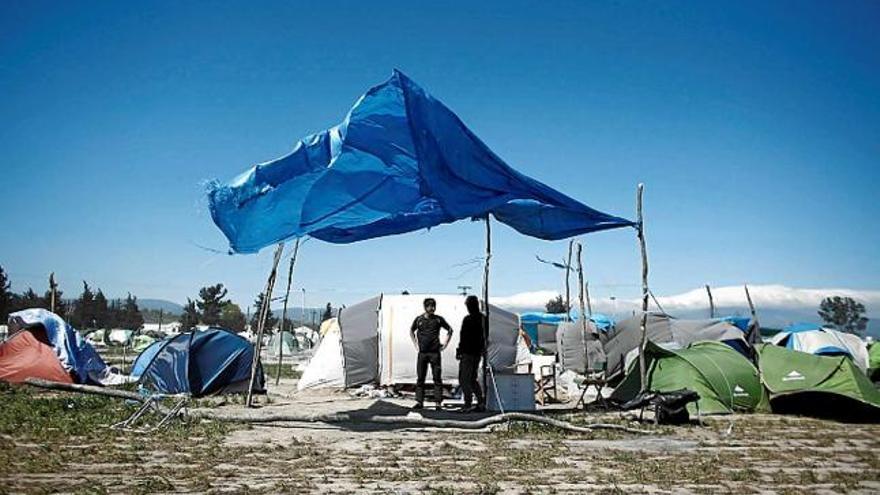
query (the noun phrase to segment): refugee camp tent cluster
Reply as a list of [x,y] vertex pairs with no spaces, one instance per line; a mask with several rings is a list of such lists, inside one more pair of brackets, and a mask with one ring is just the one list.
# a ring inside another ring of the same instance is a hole
[[[523,331],[527,334],[529,340],[530,348],[533,352],[540,352],[552,354],[557,353],[557,330],[562,323],[579,321],[579,313],[573,310],[569,314],[561,313],[531,312],[520,313],[520,319]],[[589,316],[590,321],[597,331],[604,332],[612,328],[613,322],[608,316],[596,313]]]
[[[805,333],[807,329],[774,338],[775,344],[751,345],[745,340],[749,325],[733,325],[731,319],[681,320],[662,314],[648,314],[646,329],[648,343],[645,353],[647,387],[642,387],[638,356],[641,315],[618,323],[605,334],[592,329],[585,334],[580,325],[561,324],[559,361],[564,368],[583,371],[586,365],[584,355],[588,353],[592,361],[604,359],[609,382],[617,384],[609,399],[621,403],[635,398],[642,389],[658,392],[671,392],[687,389],[697,392],[701,398],[688,406],[691,413],[714,414],[766,411],[836,417],[841,419],[880,420],[880,394],[858,364],[860,355],[867,354],[860,339],[828,329],[810,330],[825,333],[825,337],[807,334],[810,346],[791,344],[793,338]],[[833,339],[837,347],[822,345],[823,339]]]
[[268,342],[268,351],[270,356],[290,356],[303,350],[311,349],[315,346],[319,336],[317,332],[308,327],[302,326],[289,331],[277,332],[272,334]]
[[109,385],[123,383],[127,379],[107,366],[92,346],[70,325],[57,315],[45,309],[36,308],[19,311],[9,315],[10,337],[0,345],[0,381],[13,382],[22,382],[29,378],[36,378],[65,383]]
[[[10,338],[0,345],[0,381],[18,383],[33,378],[64,383],[107,385],[117,385],[134,380],[138,381],[147,393],[186,394],[196,397],[216,393],[245,391],[249,382],[254,347],[244,339],[231,332],[220,329],[197,330],[159,340],[151,339],[133,363],[130,377],[122,374],[105,364],[93,346],[59,316],[44,309],[29,309],[9,314]],[[254,388],[258,393],[265,391],[262,367],[259,363]]]
[[[322,324],[323,337],[313,356],[304,369],[298,384],[299,390],[327,387],[352,387],[365,384],[388,386],[414,384],[416,380],[416,350],[410,335],[411,323],[423,310],[423,299],[433,297],[437,302],[437,314],[443,316],[453,329],[452,339],[442,354],[442,379],[445,384],[458,384],[458,363],[454,357],[460,334],[460,323],[467,313],[463,297],[450,295],[381,295],[343,309],[338,318]],[[520,324],[516,314],[491,305],[488,346],[488,360],[494,373],[513,373],[522,360],[529,358],[528,353],[523,354],[524,342],[519,330]]]

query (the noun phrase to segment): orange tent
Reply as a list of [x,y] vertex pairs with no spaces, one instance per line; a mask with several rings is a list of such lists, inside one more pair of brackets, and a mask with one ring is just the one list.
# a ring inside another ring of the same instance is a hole
[[41,340],[36,333],[43,333],[42,329],[27,329],[18,332],[9,339],[0,345],[0,381],[13,382],[22,382],[28,378],[39,378],[56,382],[73,383],[72,377],[62,366],[52,347],[45,343],[45,337]]

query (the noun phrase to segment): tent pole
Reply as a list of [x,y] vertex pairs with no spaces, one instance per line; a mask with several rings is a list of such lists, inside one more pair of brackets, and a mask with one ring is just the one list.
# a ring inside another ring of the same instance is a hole
[[760,341],[760,325],[758,321],[756,310],[751,297],[747,284],[744,287],[751,314],[751,321],[749,325],[749,332],[747,335],[747,340],[750,345]]
[[287,284],[283,305],[282,317],[279,335],[279,348],[278,367],[276,377],[275,385],[278,386],[280,381],[283,355],[284,340],[283,338],[287,316],[288,301],[293,277],[294,268],[300,243],[300,239],[298,237],[295,242],[293,253],[289,264]]
[[[488,354],[489,332],[489,304],[488,300],[489,296],[489,275],[491,255],[491,224],[488,212],[485,219],[486,246],[482,293],[485,309],[483,320],[483,391],[484,402],[488,400],[488,375],[489,371]],[[499,404],[501,399],[496,397]]]
[[639,350],[639,364],[641,384],[641,391],[645,391],[647,387],[646,376],[646,368],[645,355],[647,339],[646,330],[649,295],[648,286],[648,260],[645,239],[643,213],[643,196],[644,184],[639,183],[637,193],[637,214],[638,222],[637,229],[637,234],[640,246],[642,266],[642,313],[640,327],[641,336]]
[[253,393],[257,370],[260,359],[260,354],[262,350],[262,339],[266,320],[270,309],[271,301],[271,297],[277,273],[277,267],[283,252],[284,244],[280,242],[275,252],[273,263],[267,283],[263,298],[263,302],[258,322],[258,330],[255,344],[250,377],[246,402],[246,407],[252,407]]
[[709,286],[707,283],[705,287],[708,295],[710,310],[710,318],[715,318],[715,307],[710,285]]
[[568,246],[568,251],[565,269],[565,289],[566,293],[565,302],[565,308],[564,312],[565,314],[564,321],[570,321],[570,312],[571,308],[570,295],[570,279],[571,265],[573,250],[574,239],[571,239]]
[[581,326],[582,326],[585,357],[585,378],[588,374],[590,369],[590,363],[588,345],[588,317],[585,312],[585,289],[583,268],[582,259],[582,245],[579,241],[577,244],[577,253],[576,257],[577,263],[578,280],[579,290],[579,303]]
[[49,278],[50,294],[51,292],[50,299],[50,311],[55,314],[56,311],[56,297],[57,285],[54,278],[54,272],[51,272]]

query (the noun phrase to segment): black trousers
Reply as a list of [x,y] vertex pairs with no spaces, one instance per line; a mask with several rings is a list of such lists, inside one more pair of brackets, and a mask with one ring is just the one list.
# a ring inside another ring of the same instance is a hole
[[440,352],[419,352],[417,360],[416,402],[422,403],[424,399],[424,389],[428,365],[430,364],[432,371],[434,387],[434,401],[439,404],[442,402],[442,386],[441,357]]
[[477,377],[479,365],[481,358],[479,355],[475,355],[462,354],[459,364],[459,382],[462,389],[465,407],[472,405],[472,398],[475,394],[477,400],[477,404],[484,405],[484,398]]

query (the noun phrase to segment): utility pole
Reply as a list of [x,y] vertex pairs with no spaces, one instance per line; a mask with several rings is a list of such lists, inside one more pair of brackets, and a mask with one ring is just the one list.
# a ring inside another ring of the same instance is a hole
[[57,284],[54,278],[54,272],[51,272],[49,278],[50,294],[50,311],[54,313],[56,305],[56,298]]
[[470,289],[472,289],[472,286],[464,285],[460,285],[456,287],[461,291],[459,295],[466,296],[467,296]]

